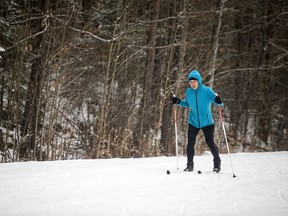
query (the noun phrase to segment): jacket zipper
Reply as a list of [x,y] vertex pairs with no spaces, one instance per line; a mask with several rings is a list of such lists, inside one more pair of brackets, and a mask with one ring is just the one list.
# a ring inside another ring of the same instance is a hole
[[197,111],[198,123],[199,129],[200,127],[200,119],[199,115],[198,102],[198,91],[196,91],[196,105]]

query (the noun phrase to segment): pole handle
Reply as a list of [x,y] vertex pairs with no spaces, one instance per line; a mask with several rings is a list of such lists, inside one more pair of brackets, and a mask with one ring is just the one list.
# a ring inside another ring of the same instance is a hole
[[218,106],[219,113],[221,122],[223,123],[224,119],[223,121],[222,110],[220,106]]

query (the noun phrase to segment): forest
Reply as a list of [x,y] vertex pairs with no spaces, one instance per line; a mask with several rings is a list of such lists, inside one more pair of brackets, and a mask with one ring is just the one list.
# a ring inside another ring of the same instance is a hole
[[[188,87],[187,76],[192,69],[200,70],[204,84],[211,87],[224,101],[223,114],[231,152],[280,151],[288,151],[288,1],[280,0],[135,0],[1,0],[0,10],[0,162],[109,158],[123,158],[169,156],[175,155],[175,136],[173,118],[173,105],[169,100],[172,92],[180,98],[185,98],[185,92]],[[189,110],[175,106],[177,117],[179,154],[186,154],[188,124],[187,120]],[[217,107],[212,105],[215,127],[215,140],[222,154],[227,152]],[[206,148],[204,137],[201,133],[197,138],[197,154],[201,154]]]

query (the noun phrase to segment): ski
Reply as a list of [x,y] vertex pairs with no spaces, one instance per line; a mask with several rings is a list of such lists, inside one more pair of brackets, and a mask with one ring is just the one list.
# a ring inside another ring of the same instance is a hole
[[[195,174],[195,170],[194,172],[192,171],[183,171],[185,170],[182,171],[178,170],[175,172],[172,173],[192,173],[190,174],[194,173]],[[170,170],[166,170],[166,174],[168,175],[172,174]],[[198,174],[202,174],[202,171],[200,170],[199,169],[196,173]]]
[[181,171],[182,170],[173,171],[171,172],[170,170],[166,170],[166,173],[167,175],[179,173],[185,173],[189,174],[187,173],[196,174],[200,174],[198,175],[202,174],[206,175],[204,174],[222,174],[219,169],[219,171],[213,171],[215,170],[211,171],[203,171],[203,172],[200,170],[194,171],[188,172],[190,171],[183,171],[185,170]]

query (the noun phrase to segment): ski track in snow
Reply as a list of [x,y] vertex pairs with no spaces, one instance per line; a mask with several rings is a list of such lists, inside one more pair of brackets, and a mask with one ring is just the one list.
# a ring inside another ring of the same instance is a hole
[[[228,215],[269,216],[273,215],[282,216],[288,216],[288,152],[271,152],[269,153],[237,153],[231,155],[236,178],[231,177],[233,176],[228,155],[221,155],[222,161],[222,169],[220,173],[216,174],[212,172],[212,157],[210,153],[195,157],[195,171],[191,173],[182,171],[186,163],[186,157],[179,157],[179,170],[176,169],[176,157],[145,158],[139,159],[76,160],[70,161],[31,162],[0,164],[0,216],[61,216],[81,215],[93,216],[97,215],[110,216],[144,216],[148,215],[161,216]],[[167,175],[165,170],[170,170],[171,174]],[[197,174],[198,170],[202,170],[202,174]]]

